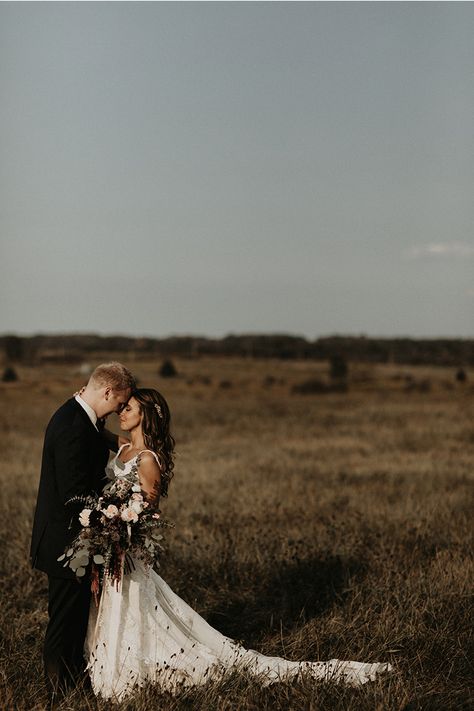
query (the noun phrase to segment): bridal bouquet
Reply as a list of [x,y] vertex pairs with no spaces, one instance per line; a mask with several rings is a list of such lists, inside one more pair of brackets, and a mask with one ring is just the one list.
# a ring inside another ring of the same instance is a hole
[[162,529],[174,525],[161,518],[159,509],[145,500],[137,481],[136,468],[132,467],[131,471],[107,485],[101,495],[72,497],[66,504],[80,504],[84,506],[78,515],[82,528],[64,554],[59,557],[57,561],[64,561],[63,567],[70,567],[78,578],[85,576],[87,566],[91,564],[91,589],[97,599],[101,585],[107,579],[118,586],[123,573],[130,572],[133,568],[132,556],[148,566],[159,565],[158,560],[161,551]]

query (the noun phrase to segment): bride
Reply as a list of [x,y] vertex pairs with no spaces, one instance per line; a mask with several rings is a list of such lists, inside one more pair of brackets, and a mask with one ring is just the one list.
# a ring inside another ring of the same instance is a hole
[[[163,690],[174,692],[181,687],[202,684],[211,679],[221,678],[227,670],[244,670],[258,676],[264,685],[306,673],[316,679],[344,682],[355,686],[373,680],[377,674],[392,669],[388,663],[363,663],[351,661],[301,662],[266,656],[241,646],[211,627],[205,620],[174,593],[163,579],[152,569],[146,569],[140,561],[134,560],[134,571],[123,576],[118,587],[105,581],[98,607],[91,605],[85,651],[87,666],[95,695],[119,701],[146,682],[154,682]],[[112,478],[134,475],[148,501],[156,504],[159,497],[166,496],[173,469],[173,455],[174,441],[170,433],[170,415],[168,406],[162,395],[153,389],[138,389],[132,396],[119,416],[121,429],[130,433],[130,441],[107,434],[118,450],[110,465],[110,474]]]

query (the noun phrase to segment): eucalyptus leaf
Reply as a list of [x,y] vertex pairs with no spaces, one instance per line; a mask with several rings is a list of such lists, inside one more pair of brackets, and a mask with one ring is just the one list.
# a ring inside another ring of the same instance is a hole
[[83,567],[87,565],[89,561],[89,557],[86,555],[87,556],[81,555],[76,555],[71,560],[69,564],[72,569],[77,569],[75,568]]
[[81,577],[85,575],[86,571],[84,567],[78,567],[76,571],[76,576]]

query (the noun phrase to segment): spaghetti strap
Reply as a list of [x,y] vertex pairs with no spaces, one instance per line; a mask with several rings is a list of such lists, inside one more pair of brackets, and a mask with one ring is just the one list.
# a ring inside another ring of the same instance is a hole
[[157,453],[152,450],[148,449],[143,449],[145,450],[141,450],[137,455],[137,458],[139,458],[142,453],[146,452],[150,452],[154,457],[160,469],[162,468],[162,464],[157,454]]
[[130,448],[131,444],[132,443],[123,443],[119,448],[116,455],[118,457],[124,447],[129,446]]

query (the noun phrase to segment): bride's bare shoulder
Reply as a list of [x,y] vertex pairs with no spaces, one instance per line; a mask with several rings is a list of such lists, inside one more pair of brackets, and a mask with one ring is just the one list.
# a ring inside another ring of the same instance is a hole
[[150,450],[145,450],[139,453],[137,462],[138,468],[138,474],[141,487],[150,501],[157,502],[160,495],[161,467],[157,455]]
[[154,451],[150,450],[142,450],[138,456],[138,462],[142,469],[146,469],[150,473],[158,471],[160,474],[162,467],[161,462],[159,457]]

